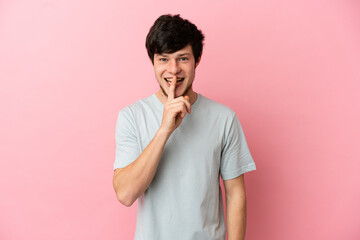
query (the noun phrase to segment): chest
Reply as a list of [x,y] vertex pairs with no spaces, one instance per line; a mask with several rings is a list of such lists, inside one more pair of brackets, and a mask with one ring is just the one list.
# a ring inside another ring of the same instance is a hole
[[[164,148],[157,172],[157,179],[179,178],[186,182],[190,183],[194,181],[199,181],[199,176],[202,176],[203,184],[208,184],[209,179],[218,177],[221,157],[221,152],[224,140],[224,128],[218,120],[202,115],[192,113],[186,116],[179,127],[175,130],[168,140]],[[154,137],[161,124],[162,112],[157,114],[147,114],[146,117],[141,117],[137,119],[137,128],[138,142],[141,153]]]

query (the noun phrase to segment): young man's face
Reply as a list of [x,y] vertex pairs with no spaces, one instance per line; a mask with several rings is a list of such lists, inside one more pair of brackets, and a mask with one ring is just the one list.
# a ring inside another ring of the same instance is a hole
[[167,98],[170,86],[170,83],[175,75],[177,78],[177,83],[175,91],[175,97],[183,96],[188,95],[193,93],[192,86],[193,81],[195,76],[195,69],[199,62],[195,63],[195,59],[193,53],[191,45],[187,45],[187,46],[173,53],[169,54],[161,53],[163,54],[154,54],[154,69],[156,77],[162,91]]

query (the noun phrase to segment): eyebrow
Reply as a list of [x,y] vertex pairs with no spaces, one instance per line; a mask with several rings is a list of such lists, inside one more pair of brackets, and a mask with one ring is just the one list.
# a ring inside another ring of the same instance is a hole
[[178,55],[179,57],[187,55],[190,55],[190,53],[183,53]]
[[[190,53],[186,52],[187,53],[182,53],[176,56],[177,57],[181,57],[187,55],[192,55]],[[170,55],[168,54],[155,54],[161,57],[167,57]]]

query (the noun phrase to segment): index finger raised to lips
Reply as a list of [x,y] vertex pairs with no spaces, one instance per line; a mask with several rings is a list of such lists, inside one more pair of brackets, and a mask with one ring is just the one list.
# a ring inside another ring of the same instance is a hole
[[168,96],[168,100],[173,100],[175,97],[175,90],[177,81],[177,77],[175,76],[174,76],[171,82],[171,83]]

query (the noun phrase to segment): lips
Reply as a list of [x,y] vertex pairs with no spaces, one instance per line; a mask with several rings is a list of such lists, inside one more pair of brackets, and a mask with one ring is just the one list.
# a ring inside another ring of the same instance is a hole
[[[179,78],[176,83],[176,86],[175,87],[177,88],[181,86],[184,80],[184,78]],[[171,85],[172,79],[170,79],[164,78],[168,87],[172,86]]]
[[[183,81],[185,79],[183,78],[178,78],[177,83],[177,84]],[[171,83],[172,81],[172,79],[164,78],[168,83]]]

